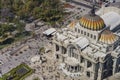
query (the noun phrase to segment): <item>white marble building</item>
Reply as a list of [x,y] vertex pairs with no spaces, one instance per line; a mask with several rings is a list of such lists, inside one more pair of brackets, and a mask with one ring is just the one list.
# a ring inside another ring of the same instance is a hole
[[[54,56],[60,63],[61,61],[61,68],[66,75],[73,77],[77,77],[82,78],[80,77],[84,76],[90,80],[102,80],[106,78],[115,74],[116,73],[120,72],[120,36],[115,32],[119,30],[120,32],[120,19],[119,17],[117,21],[110,19],[116,19],[116,17],[120,16],[120,14],[116,12],[109,11],[102,15],[96,15],[94,9],[92,9],[90,14],[85,15],[79,20],[74,21],[69,24],[66,28],[63,28],[57,32],[53,38],[53,48]],[[117,28],[117,30],[112,31],[112,29],[114,29]],[[119,15],[117,16],[113,15],[115,14]],[[111,25],[108,24],[106,24],[110,22]],[[113,23],[111,24],[111,21],[115,23]],[[111,18],[109,17],[110,15],[111,17]],[[106,19],[108,18],[109,20]]]

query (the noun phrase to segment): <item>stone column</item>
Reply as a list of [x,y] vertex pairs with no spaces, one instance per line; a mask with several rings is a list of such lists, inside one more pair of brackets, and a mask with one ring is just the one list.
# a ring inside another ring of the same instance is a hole
[[78,71],[78,64],[77,66],[77,73]]
[[78,59],[78,54],[76,54],[76,59]]
[[70,65],[70,72],[72,72],[72,69]]
[[56,45],[57,44],[53,43],[53,51],[55,54],[56,50]]
[[59,53],[62,54],[62,46],[59,46]]
[[56,45],[57,44],[53,43],[53,49],[52,47],[53,55],[55,58],[56,60]]
[[92,63],[92,67],[91,67],[93,72],[91,74],[91,79],[94,80],[96,79],[94,79],[95,75],[95,65],[96,64]]
[[63,55],[62,59],[63,57],[62,61],[64,64],[65,58]]
[[68,64],[67,66],[67,70],[70,71],[70,68]]
[[78,73],[79,71],[79,65],[77,66],[78,68]]
[[71,72],[71,69],[69,64],[69,72]]
[[78,56],[78,60],[80,63],[80,59],[81,59],[79,54]]
[[114,58],[113,69],[113,76],[116,72],[116,66],[117,58]]
[[[62,46],[59,45],[59,52],[58,50],[59,54],[63,54],[62,53]],[[63,57],[64,56],[60,55],[60,57],[59,61],[62,62],[63,62]]]
[[71,66],[73,67],[73,72],[75,72],[75,66]]
[[76,53],[74,53],[74,57],[76,60]]
[[103,63],[100,63],[100,66],[98,67],[100,67],[98,71],[98,76],[97,80],[102,80],[102,78],[103,74],[102,76],[103,70]]
[[80,69],[80,65],[78,66],[79,68],[79,72],[81,72]]
[[83,74],[86,76],[87,65],[87,61],[84,57],[84,69]]
[[68,68],[69,66],[69,71],[71,71],[71,68],[69,64]]
[[68,56],[71,57],[71,54],[68,50]]
[[79,64],[78,66],[78,73],[79,71]]
[[71,53],[71,57],[75,56],[74,55],[74,53]]

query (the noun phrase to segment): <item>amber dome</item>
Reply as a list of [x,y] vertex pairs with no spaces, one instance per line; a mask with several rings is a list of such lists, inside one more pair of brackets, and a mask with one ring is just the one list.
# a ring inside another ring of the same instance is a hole
[[80,25],[85,28],[96,31],[101,30],[105,27],[105,25],[103,19],[99,16],[95,14],[93,15],[94,14],[90,15],[92,14],[87,14],[83,16],[80,20]]
[[76,21],[72,21],[69,25],[70,28],[74,28],[76,23]]
[[109,30],[104,30],[101,34],[99,41],[100,41],[107,44],[112,44],[119,39],[118,38],[118,37]]

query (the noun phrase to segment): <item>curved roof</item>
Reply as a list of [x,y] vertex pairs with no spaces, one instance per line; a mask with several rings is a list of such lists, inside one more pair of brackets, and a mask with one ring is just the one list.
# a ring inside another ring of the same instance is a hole
[[106,26],[110,26],[110,30],[112,30],[117,27],[118,24],[119,26],[120,22],[120,15],[117,13],[112,11],[110,12],[109,12],[101,16],[103,19],[106,25]]
[[101,35],[99,41],[100,41],[107,44],[112,44],[119,39],[118,38],[118,37],[109,30],[104,30]]
[[85,28],[96,31],[101,30],[105,27],[105,25],[103,19],[99,16],[95,14],[94,15],[88,14],[84,16],[80,19],[80,25]]
[[82,49],[83,49],[87,46],[89,45],[89,40],[85,37],[80,37],[74,41],[77,41],[75,43]]

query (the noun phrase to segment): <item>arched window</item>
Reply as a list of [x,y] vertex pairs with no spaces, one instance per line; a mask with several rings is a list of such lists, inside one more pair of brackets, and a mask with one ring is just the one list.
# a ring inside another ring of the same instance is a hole
[[59,47],[56,43],[56,51],[59,51]]
[[86,35],[86,32],[84,32],[84,35]]
[[93,37],[92,33],[91,35],[91,39]]
[[92,65],[93,64],[89,61],[87,61],[87,68],[91,67]]
[[62,53],[65,54],[66,52],[66,48],[62,46]]
[[83,34],[83,31],[81,29],[81,34]]
[[88,78],[89,76],[90,78],[90,72],[88,70],[86,74]]
[[59,55],[57,53],[56,58],[59,59]]
[[89,37],[89,33],[87,33],[88,38]]
[[84,61],[84,59],[81,55],[80,60],[80,62],[83,63]]
[[77,28],[75,28],[75,32],[77,32]]
[[94,39],[96,39],[96,35],[94,35]]

